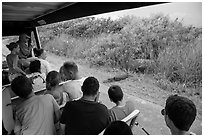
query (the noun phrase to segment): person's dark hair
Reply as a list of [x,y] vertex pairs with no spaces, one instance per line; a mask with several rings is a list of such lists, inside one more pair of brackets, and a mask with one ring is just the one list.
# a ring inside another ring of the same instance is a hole
[[30,80],[30,79],[25,76],[19,76],[17,77],[12,81],[11,86],[12,91],[18,96],[22,98],[27,98],[29,94],[33,93],[32,92],[33,86],[32,88],[32,84]]
[[117,102],[122,100],[123,98],[123,93],[121,88],[117,85],[115,85],[111,86],[108,90],[108,94],[110,99],[115,103],[117,103]]
[[41,73],[41,62],[39,60],[35,60],[31,62],[29,66],[29,69],[31,73],[37,72]]
[[76,74],[78,71],[78,66],[76,65],[77,64],[71,61],[68,61],[64,63],[62,67],[63,71],[60,72],[63,72],[66,77],[67,80],[75,80],[76,78]]
[[38,57],[42,55],[44,51],[44,49],[40,49],[34,48],[33,50],[35,57]]
[[15,42],[11,42],[11,43],[5,46],[11,51],[15,48],[19,47],[17,46],[19,45]]
[[172,121],[174,124],[179,130],[188,131],[194,121],[196,117],[196,107],[194,103],[190,100],[188,98],[176,95],[172,95],[171,97],[170,95],[166,101],[165,111],[168,116]]
[[84,80],[86,81],[84,81],[82,86],[81,89],[84,95],[88,95],[88,96],[92,95],[96,95],[99,89],[99,83],[97,79],[93,77],[89,77]]
[[46,88],[47,90],[51,90],[51,88],[56,86],[59,85],[60,81],[61,83],[61,78],[59,72],[55,71],[51,71],[47,74],[46,79]]
[[111,122],[111,123],[105,130],[104,135],[133,135],[131,128],[124,122],[122,121],[115,121]]

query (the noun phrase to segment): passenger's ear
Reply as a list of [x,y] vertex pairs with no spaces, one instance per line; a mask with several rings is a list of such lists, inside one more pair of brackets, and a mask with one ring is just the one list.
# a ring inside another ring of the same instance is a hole
[[98,90],[95,100],[95,102],[99,102],[100,92]]

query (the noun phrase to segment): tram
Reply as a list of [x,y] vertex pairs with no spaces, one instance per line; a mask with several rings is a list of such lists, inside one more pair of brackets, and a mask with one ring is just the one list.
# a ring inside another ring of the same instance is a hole
[[[94,15],[121,10],[130,9],[159,4],[163,4],[160,2],[2,2],[2,38],[9,36],[16,36],[26,32],[30,38],[33,32],[37,48],[41,48],[41,43],[39,39],[38,31],[38,27],[41,26],[63,21],[68,20],[89,16]],[[12,92],[10,88],[10,84],[3,84],[6,83],[3,78],[2,83],[2,99],[3,97],[2,104],[2,113],[4,128],[9,132],[13,130],[14,122],[16,121],[12,121],[12,104],[18,103],[18,97]],[[40,94],[44,92],[45,89],[42,89],[34,92],[37,94]],[[1,71],[3,72],[4,67]],[[137,115],[139,113],[137,110]]]

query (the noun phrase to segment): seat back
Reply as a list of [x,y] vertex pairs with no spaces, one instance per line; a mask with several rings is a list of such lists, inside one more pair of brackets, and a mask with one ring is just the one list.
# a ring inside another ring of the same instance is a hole
[[135,123],[136,119],[140,112],[140,111],[136,109],[137,110],[135,110],[126,117],[120,121],[122,121],[128,123],[130,120],[130,124],[129,125],[131,129],[132,129]]
[[[120,121],[126,122],[129,126],[131,129],[131,131],[135,123],[136,119],[138,116],[140,112],[139,110],[135,109],[135,110],[123,119]],[[104,130],[98,135],[103,135],[104,131],[105,133],[105,128]],[[127,123],[131,122],[130,123],[130,124]]]

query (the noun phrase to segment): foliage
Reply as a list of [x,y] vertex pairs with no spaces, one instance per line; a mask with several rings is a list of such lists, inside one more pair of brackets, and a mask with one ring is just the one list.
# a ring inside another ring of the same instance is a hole
[[195,86],[201,86],[202,78],[202,29],[191,26],[185,26],[177,19],[173,21],[168,17],[161,14],[151,15],[151,18],[140,18],[133,16],[128,16],[115,20],[100,18],[102,19],[96,19],[93,17],[83,18],[49,25],[44,27],[39,28],[40,37],[42,44],[46,49],[59,55],[64,55],[68,57],[79,58],[83,58],[87,60],[92,64],[110,66],[114,68],[119,68],[126,71],[133,71],[145,73],[152,73],[156,74],[160,72],[171,82],[177,82],[190,87]]

